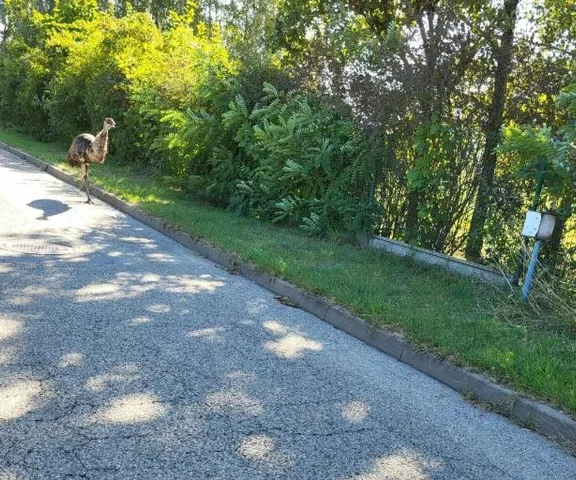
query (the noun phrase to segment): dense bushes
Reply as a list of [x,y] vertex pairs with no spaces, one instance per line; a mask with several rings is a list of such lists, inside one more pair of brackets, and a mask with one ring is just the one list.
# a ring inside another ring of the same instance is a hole
[[[228,207],[235,212],[268,221],[300,226],[310,233],[350,235],[359,230],[370,230],[375,219],[375,209],[369,195],[371,172],[366,172],[367,144],[347,110],[318,95],[279,91],[270,84],[256,86],[253,82],[275,77],[285,87],[294,84],[287,75],[268,64],[240,68],[231,61],[218,32],[207,33],[201,24],[191,29],[182,17],[174,16],[169,29],[161,32],[147,13],[131,13],[119,19],[95,9],[78,19],[58,7],[52,15],[38,13],[33,20],[38,34],[27,42],[38,44],[33,48],[15,41],[4,43],[1,57],[8,68],[3,70],[0,91],[3,121],[10,121],[35,133],[68,142],[80,131],[97,130],[106,116],[116,118],[118,127],[112,138],[112,151],[116,158],[159,171],[174,185]],[[26,68],[17,65],[24,57],[27,61]]]
[[41,48],[31,47],[20,41],[15,41],[3,46],[3,53],[0,57],[0,113],[3,120],[8,121],[42,138],[46,138],[46,126],[48,118],[44,109],[43,98],[46,85],[49,78],[49,72]]
[[163,169],[177,175],[184,173],[172,160],[157,155],[163,143],[164,128],[163,119],[175,109],[198,108],[202,92],[208,81],[222,73],[228,75],[232,73],[232,66],[218,36],[209,40],[178,22],[168,31],[160,32],[148,14],[134,13],[119,19],[100,13],[93,21],[80,25],[76,36],[74,24],[68,28],[67,35],[57,32],[47,44],[67,51],[66,59],[48,84],[44,105],[48,112],[51,132],[58,139],[72,138],[77,132],[87,128],[98,129],[104,117],[111,116],[117,119],[119,126],[112,146],[119,159]]
[[[439,26],[438,36],[407,19],[429,14],[421,10],[398,16],[394,25],[374,23],[359,10],[340,9],[337,2],[320,2],[316,12],[301,2],[260,2],[217,2],[222,8],[216,16],[200,2],[181,2],[164,11],[135,12],[127,1],[111,13],[95,0],[57,0],[42,13],[26,0],[6,3],[4,20],[7,30],[0,43],[0,120],[37,135],[67,143],[81,131],[98,131],[105,116],[113,116],[119,125],[112,138],[111,155],[116,159],[159,174],[173,186],[241,214],[272,222],[299,227],[312,234],[351,238],[355,232],[375,232],[450,254],[462,254],[470,236],[472,212],[485,177],[486,118],[490,109],[491,91],[476,87],[488,79],[497,52],[482,32],[486,31],[474,7],[441,2],[442,8],[426,20]],[[530,150],[530,135],[517,136],[516,146],[499,151],[490,188],[482,234],[484,258],[514,267],[524,211],[529,207],[536,180],[527,166],[541,154]],[[575,158],[562,127],[574,118],[573,95],[565,93],[557,109],[553,100],[560,84],[556,79],[535,102],[552,124],[542,148],[551,155],[541,208],[555,208],[564,225],[543,255],[568,277],[576,264],[574,229]],[[549,60],[533,52],[541,61],[534,72],[522,70],[531,62],[516,66],[510,96],[521,90],[523,100],[540,91],[531,84],[546,73]],[[507,124],[524,123],[526,101],[521,105],[508,101]],[[498,13],[489,3],[483,7],[494,25],[499,26]],[[553,65],[558,79],[568,71],[563,62]],[[558,158],[569,167],[559,173]]]
[[171,122],[172,132],[166,137],[168,150],[174,149],[184,157],[178,164],[185,166],[182,171],[190,189],[203,194],[239,213],[268,221],[299,225],[308,232],[316,234],[370,230],[374,221],[375,209],[369,205],[368,184],[362,169],[366,159],[366,142],[345,110],[336,109],[320,98],[278,91],[271,84],[265,84],[262,101],[250,109],[242,95],[237,94],[225,112],[216,118],[208,113],[174,112],[164,120]]

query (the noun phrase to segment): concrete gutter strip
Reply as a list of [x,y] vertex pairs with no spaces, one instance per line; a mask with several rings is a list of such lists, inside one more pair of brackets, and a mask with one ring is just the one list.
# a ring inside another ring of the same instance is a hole
[[[516,392],[498,385],[481,376],[420,351],[406,342],[400,335],[374,327],[343,308],[298,287],[289,282],[260,271],[252,265],[241,262],[233,255],[224,253],[201,239],[196,239],[169,223],[142,210],[97,187],[91,187],[92,195],[135,218],[202,256],[229,269],[233,269],[262,287],[289,300],[299,307],[324,321],[446,385],[465,396],[482,404],[486,404],[496,411],[555,440],[576,456],[576,422],[568,415],[553,408],[522,397]],[[81,188],[82,182],[70,175],[21,151],[0,142],[1,147],[68,183]]]

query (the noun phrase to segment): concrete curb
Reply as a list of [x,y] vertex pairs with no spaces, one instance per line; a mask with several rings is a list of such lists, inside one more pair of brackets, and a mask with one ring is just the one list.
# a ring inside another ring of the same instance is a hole
[[[166,221],[150,214],[97,187],[91,187],[92,195],[160,232],[200,255],[227,268],[235,267],[243,276],[275,294],[286,298],[299,307],[324,321],[446,385],[463,395],[488,406],[495,411],[556,441],[576,456],[576,422],[566,414],[546,405],[535,402],[521,396],[516,392],[498,385],[479,375],[422,352],[410,345],[399,335],[375,327],[339,306],[333,304],[326,299],[302,289],[287,281],[258,270],[255,266],[238,261],[236,257],[221,251],[203,240],[194,238]],[[82,188],[82,182],[70,175],[0,141],[0,147],[35,165],[42,170],[78,188]]]

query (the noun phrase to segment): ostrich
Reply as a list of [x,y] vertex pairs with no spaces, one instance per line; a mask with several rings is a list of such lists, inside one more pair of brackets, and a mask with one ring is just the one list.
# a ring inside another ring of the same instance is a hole
[[91,163],[103,164],[105,160],[108,149],[108,131],[116,126],[115,121],[111,118],[105,118],[103,129],[95,137],[91,134],[85,133],[78,135],[74,140],[68,151],[67,158],[68,163],[72,166],[81,167],[87,196],[87,200],[85,203],[91,204],[93,203],[90,197],[90,191],[88,177],[88,170]]

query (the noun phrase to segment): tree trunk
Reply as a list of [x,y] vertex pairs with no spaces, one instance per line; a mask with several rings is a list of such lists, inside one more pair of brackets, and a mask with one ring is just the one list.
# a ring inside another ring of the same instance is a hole
[[422,194],[418,191],[410,190],[407,195],[407,203],[404,238],[403,239],[409,243],[417,243],[418,237],[418,227],[419,221],[418,212],[420,204],[422,200]]
[[[425,65],[427,78],[432,88],[422,90],[420,101],[422,111],[422,122],[430,122],[435,114],[440,118],[444,99],[439,94],[440,88],[438,75],[436,70],[438,62],[437,40],[434,36],[434,20],[431,10],[426,15],[428,22],[428,29],[427,31],[424,22],[424,15],[418,16],[416,21],[418,26],[426,60]],[[419,222],[418,211],[423,198],[422,192],[415,190],[409,190],[407,196],[407,205],[404,240],[410,243],[418,243]]]
[[467,244],[465,254],[467,258],[477,260],[481,258],[487,212],[492,191],[494,175],[497,159],[495,150],[500,140],[500,130],[503,118],[506,90],[511,64],[517,9],[520,0],[505,0],[502,13],[504,25],[499,50],[497,56],[497,63],[494,78],[494,90],[488,119],[485,131],[485,145],[480,168],[478,191]]

